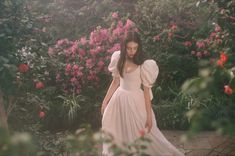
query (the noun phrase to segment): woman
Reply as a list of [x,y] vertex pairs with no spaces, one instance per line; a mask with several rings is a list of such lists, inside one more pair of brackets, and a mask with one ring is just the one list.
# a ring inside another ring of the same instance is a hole
[[[101,112],[103,114],[102,121],[102,130],[103,130],[113,135],[114,139],[117,143],[131,143],[140,136],[139,132],[145,128],[146,132],[145,136],[152,140],[151,142],[147,147],[146,153],[152,156],[183,156],[184,154],[174,147],[163,135],[158,128],[156,122],[154,113],[151,106],[152,94],[151,88],[155,81],[159,73],[159,69],[155,61],[150,59],[145,59],[142,49],[142,46],[140,38],[136,32],[132,31],[127,33],[122,43],[121,51],[116,51],[112,54],[111,61],[108,67],[109,71],[112,71],[113,80],[102,103]],[[103,155],[108,156],[112,155],[111,151],[108,150],[109,146],[104,143],[103,146]]]

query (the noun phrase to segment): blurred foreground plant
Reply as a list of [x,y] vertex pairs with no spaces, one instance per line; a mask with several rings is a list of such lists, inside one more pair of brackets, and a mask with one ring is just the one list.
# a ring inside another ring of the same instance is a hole
[[101,156],[102,144],[103,143],[107,144],[109,146],[109,150],[112,151],[114,156],[132,156],[136,155],[141,156],[147,156],[149,155],[145,153],[145,150],[150,142],[150,139],[149,139],[144,136],[144,132],[140,132],[140,137],[136,139],[136,140],[129,144],[124,143],[120,145],[120,144],[115,143],[114,139],[111,134],[108,133],[103,131],[93,132],[92,131],[89,126],[84,127],[86,128],[82,128],[77,130],[75,135],[69,135],[66,139],[66,150],[68,155],[75,156],[85,156],[90,155],[97,156]]
[[14,133],[13,135],[9,135],[5,129],[0,127],[0,156],[35,156],[36,154],[36,146],[33,144],[31,143],[33,142],[31,136],[27,133]]

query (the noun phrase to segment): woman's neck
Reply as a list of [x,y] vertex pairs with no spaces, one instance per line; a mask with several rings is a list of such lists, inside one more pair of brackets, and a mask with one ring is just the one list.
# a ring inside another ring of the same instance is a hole
[[125,61],[129,63],[134,63],[132,58],[126,57],[126,60]]

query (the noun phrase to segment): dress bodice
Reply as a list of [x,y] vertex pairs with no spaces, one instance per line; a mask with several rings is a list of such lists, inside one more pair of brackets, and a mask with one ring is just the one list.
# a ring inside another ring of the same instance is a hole
[[135,70],[127,73],[128,72],[124,72],[123,75],[123,77],[120,77],[120,87],[126,90],[137,90],[141,88],[141,83],[140,70],[140,66],[138,66]]
[[141,88],[141,84],[143,84],[143,86],[150,88],[150,99],[154,98],[153,97],[151,89],[158,75],[159,71],[159,69],[155,61],[151,59],[146,60],[140,65],[134,71],[126,73],[124,71],[123,76],[124,77],[121,77],[117,68],[117,66],[120,56],[120,51],[115,51],[112,55],[110,63],[108,67],[109,71],[111,71],[113,77],[120,77],[120,82],[120,87],[127,90],[137,90]]

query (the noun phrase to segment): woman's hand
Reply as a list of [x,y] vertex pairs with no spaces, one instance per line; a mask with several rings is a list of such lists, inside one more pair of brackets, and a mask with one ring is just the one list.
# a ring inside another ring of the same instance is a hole
[[147,132],[148,134],[151,130],[152,126],[152,119],[150,115],[147,115],[147,119],[145,124],[145,128],[147,128]]
[[102,103],[101,110],[101,114],[102,116],[107,105],[106,103]]

